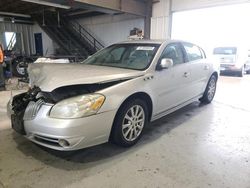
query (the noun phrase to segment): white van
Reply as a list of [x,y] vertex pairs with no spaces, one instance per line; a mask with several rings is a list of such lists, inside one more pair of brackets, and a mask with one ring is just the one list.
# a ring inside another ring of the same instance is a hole
[[213,53],[214,56],[216,57],[220,64],[220,73],[236,73],[238,76],[243,77],[245,70],[246,64],[248,57],[248,51],[243,48],[241,48],[233,46],[229,46],[225,47],[220,47],[214,48]]

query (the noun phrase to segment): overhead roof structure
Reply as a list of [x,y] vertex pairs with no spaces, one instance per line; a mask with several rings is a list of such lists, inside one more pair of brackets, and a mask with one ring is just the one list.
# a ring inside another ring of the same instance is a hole
[[101,0],[103,1],[95,0],[5,0],[0,2],[0,16],[26,17],[29,15],[41,13],[44,9],[47,10],[59,10],[66,13],[69,13],[69,16],[78,17],[82,17],[96,15],[99,13],[101,14],[105,13],[106,14],[112,14],[127,13],[142,16],[146,16],[147,12],[147,0]]

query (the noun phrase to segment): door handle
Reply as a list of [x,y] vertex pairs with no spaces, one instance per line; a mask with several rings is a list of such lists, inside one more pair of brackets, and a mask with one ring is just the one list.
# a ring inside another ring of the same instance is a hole
[[205,65],[204,68],[204,70],[209,70],[209,66],[207,65]]
[[184,77],[188,77],[190,74],[190,72],[185,72],[184,75]]

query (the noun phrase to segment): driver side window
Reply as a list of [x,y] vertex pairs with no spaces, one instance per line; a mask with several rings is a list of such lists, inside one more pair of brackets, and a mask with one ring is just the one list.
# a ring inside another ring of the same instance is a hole
[[125,48],[124,47],[120,47],[120,48],[115,49],[112,51],[110,52],[112,53],[110,53],[114,61],[118,61],[121,60],[121,57],[124,52]]
[[169,44],[164,50],[162,54],[161,59],[166,58],[171,59],[173,60],[173,64],[174,66],[180,64],[184,63],[184,61],[185,63],[183,54],[180,44],[176,43],[171,43],[173,44]]
[[120,61],[125,50],[125,49],[124,47],[120,47],[120,48],[113,49],[105,58],[105,62],[114,63],[119,63],[119,61]]

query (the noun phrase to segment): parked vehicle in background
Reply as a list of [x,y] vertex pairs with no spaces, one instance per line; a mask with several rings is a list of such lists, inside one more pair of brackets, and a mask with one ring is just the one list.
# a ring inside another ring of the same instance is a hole
[[245,67],[246,74],[250,74],[250,50],[248,50],[248,57]]
[[5,56],[4,58],[5,66],[5,71],[11,72],[12,75],[18,77],[24,77],[26,73],[26,69],[29,63],[32,63],[39,57],[34,55],[30,56],[26,56],[18,54],[11,50],[5,50],[4,52]]
[[199,47],[190,43],[179,41],[161,41],[153,40],[147,41],[142,40],[138,41],[130,41],[112,45],[98,52],[79,64],[41,63],[29,64],[30,90],[15,97],[9,101],[8,108],[9,115],[11,116],[12,128],[33,142],[57,150],[75,150],[111,141],[121,146],[127,147],[135,144],[141,137],[144,129],[148,122],[158,119],[199,99],[202,103],[210,103],[215,95],[218,73],[213,63],[207,60],[204,51]]
[[58,56],[52,57],[40,57],[35,55],[29,56],[16,55],[11,51],[7,51],[6,49],[5,59],[4,57],[5,67],[5,71],[9,71],[9,73],[12,69],[12,75],[16,77],[26,77],[27,75],[27,68],[30,63],[69,63],[74,62],[75,59],[71,57],[56,57]]
[[246,65],[248,57],[248,54],[246,49],[233,46],[229,46],[225,47],[220,47],[214,48],[213,53],[213,54],[216,58],[218,61],[220,65],[220,73],[236,73],[238,76],[243,77],[245,70]]
[[19,77],[24,77],[26,74],[26,70],[28,66],[28,64],[32,63],[39,57],[35,56],[17,56],[12,59],[12,72],[14,76]]
[[250,74],[250,60],[248,60],[246,64],[245,70],[246,72],[246,74]]

